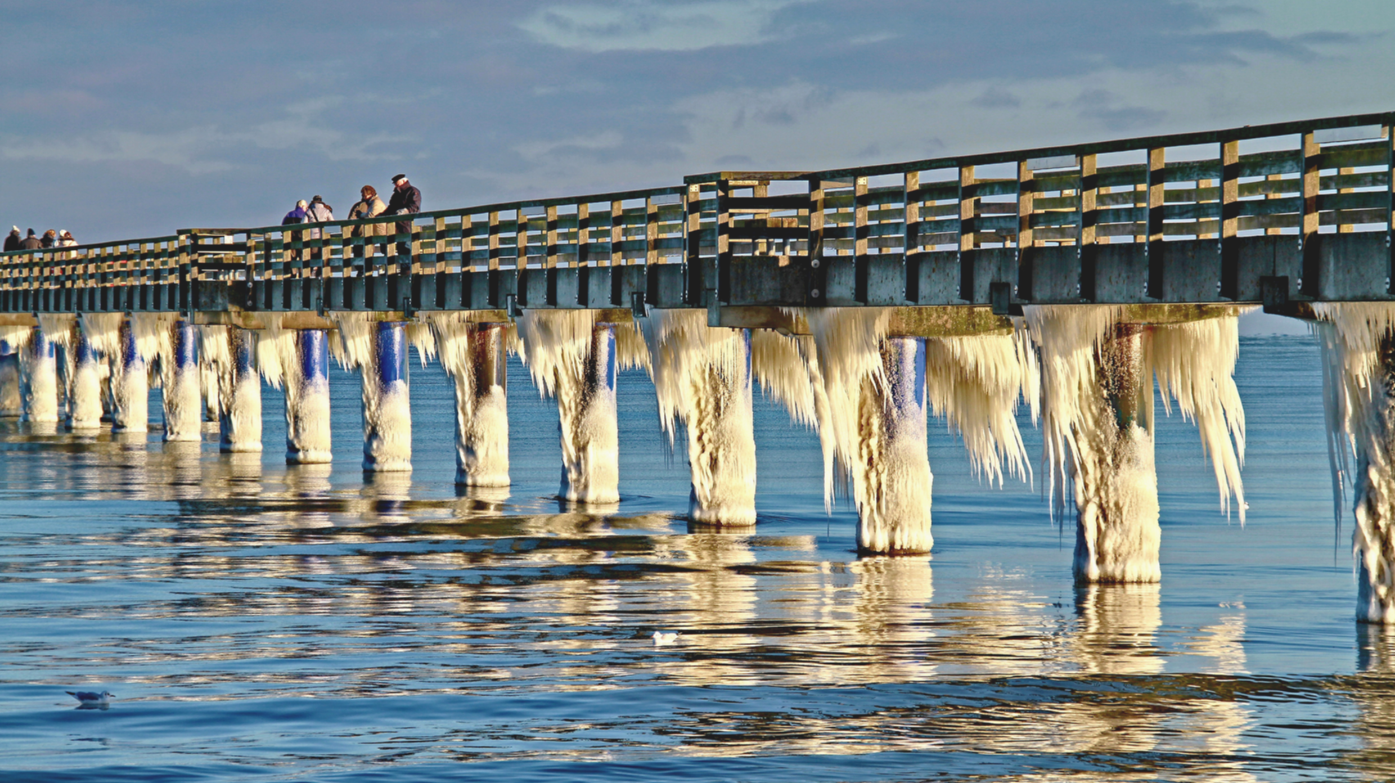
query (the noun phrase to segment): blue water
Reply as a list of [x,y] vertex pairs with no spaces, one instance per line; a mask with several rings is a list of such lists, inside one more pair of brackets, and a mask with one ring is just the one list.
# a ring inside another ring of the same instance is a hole
[[[942,424],[931,424],[936,544],[933,558],[856,558],[852,509],[824,513],[818,440],[766,399],[756,400],[759,528],[750,536],[688,530],[686,447],[664,443],[651,385],[641,371],[620,375],[622,502],[617,512],[589,515],[560,507],[556,404],[539,399],[520,364],[510,365],[512,488],[506,493],[456,494],[450,388],[438,367],[412,367],[415,469],[410,478],[362,475],[357,378],[333,375],[335,465],[286,468],[280,393],[265,390],[266,452],[259,457],[219,455],[213,430],[202,445],[31,433],[7,420],[0,429],[0,780],[409,781],[445,778],[508,780],[876,781],[1375,780],[1395,778],[1395,645],[1355,623],[1349,523],[1335,529],[1323,431],[1318,354],[1310,337],[1244,338],[1237,378],[1248,418],[1247,525],[1225,519],[1193,425],[1159,413],[1157,451],[1163,520],[1162,585],[1074,589],[1070,575],[1073,529],[1052,522],[1038,483],[985,487],[970,475],[964,448]],[[109,710],[79,710],[64,690],[112,690]],[[654,647],[653,630],[680,631],[678,645]],[[1040,435],[1023,416],[1030,451],[1040,453]]]

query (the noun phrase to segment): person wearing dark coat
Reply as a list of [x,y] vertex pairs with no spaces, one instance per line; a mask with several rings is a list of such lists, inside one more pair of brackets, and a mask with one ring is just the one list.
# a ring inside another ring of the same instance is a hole
[[29,228],[27,237],[20,242],[20,249],[25,250],[35,250],[42,248],[42,242],[36,235],[34,229]]
[[55,230],[49,229],[43,234],[41,241],[41,247],[46,249],[54,247],[57,243],[57,235]]
[[[394,191],[390,198],[385,214],[392,215],[406,215],[420,212],[421,206],[421,195],[419,190],[411,185],[405,174],[398,174],[392,178],[394,185]],[[410,235],[412,228],[412,222],[396,222],[397,233]],[[397,252],[399,256],[410,256],[410,243],[398,241],[397,246]]]
[[15,251],[20,249],[21,241],[21,233],[18,227],[14,226],[4,242],[3,248],[3,252]]

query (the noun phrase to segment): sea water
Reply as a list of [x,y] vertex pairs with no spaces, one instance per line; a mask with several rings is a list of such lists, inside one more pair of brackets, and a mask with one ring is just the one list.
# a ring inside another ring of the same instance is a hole
[[[151,390],[150,433],[37,435],[15,420],[0,420],[0,780],[414,781],[423,779],[873,781],[938,780],[1386,780],[1395,774],[1395,639],[1355,622],[1350,513],[1334,528],[1318,350],[1312,337],[1242,338],[1235,378],[1246,412],[1245,525],[1218,510],[1216,477],[1191,423],[1158,408],[1155,439],[1162,531],[1161,584],[1075,588],[1070,574],[1074,529],[1052,523],[1039,462],[1033,484],[1007,477],[1001,490],[974,476],[966,450],[943,419],[929,420],[930,463],[935,467],[932,557],[857,558],[855,511],[843,499],[825,516],[819,438],[756,389],[757,528],[734,534],[688,531],[689,478],[683,428],[670,448],[645,370],[618,374],[620,506],[597,515],[556,499],[560,452],[557,402],[540,398],[516,357],[509,364],[510,488],[456,490],[452,386],[438,365],[412,369],[413,473],[363,474],[360,381],[336,367],[330,372],[334,463],[286,467],[281,392],[264,386],[265,452],[219,455],[216,424],[206,427],[202,444],[159,442],[159,390]],[[80,709],[64,690],[108,690],[116,695],[107,710]],[[1017,416],[1028,454],[1039,460],[1043,442],[1024,405]],[[674,645],[655,646],[654,630],[678,632]]]

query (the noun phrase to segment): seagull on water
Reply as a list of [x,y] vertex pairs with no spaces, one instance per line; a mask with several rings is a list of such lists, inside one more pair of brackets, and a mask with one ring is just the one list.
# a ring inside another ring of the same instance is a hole
[[77,692],[65,691],[70,695],[77,699],[82,706],[97,706],[104,707],[108,706],[109,698],[114,698],[114,694],[106,691],[99,692],[87,692],[83,691]]
[[670,632],[656,631],[651,635],[655,646],[666,646],[675,644],[677,642],[679,635],[677,632]]

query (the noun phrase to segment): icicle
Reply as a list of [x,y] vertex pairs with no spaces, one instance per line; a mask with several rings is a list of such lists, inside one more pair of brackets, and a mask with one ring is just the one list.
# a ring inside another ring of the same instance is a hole
[[644,321],[661,422],[672,443],[679,420],[686,424],[691,479],[690,518],[696,522],[724,525],[755,525],[756,457],[752,414],[751,363],[751,340],[747,330],[708,327],[704,310],[654,310]]
[[454,382],[456,402],[456,484],[474,487],[509,487],[509,427],[507,411],[507,377],[506,348],[512,328],[507,324],[484,324],[467,322],[462,313],[431,313],[428,322],[436,338],[429,349],[439,356],[442,366]]

